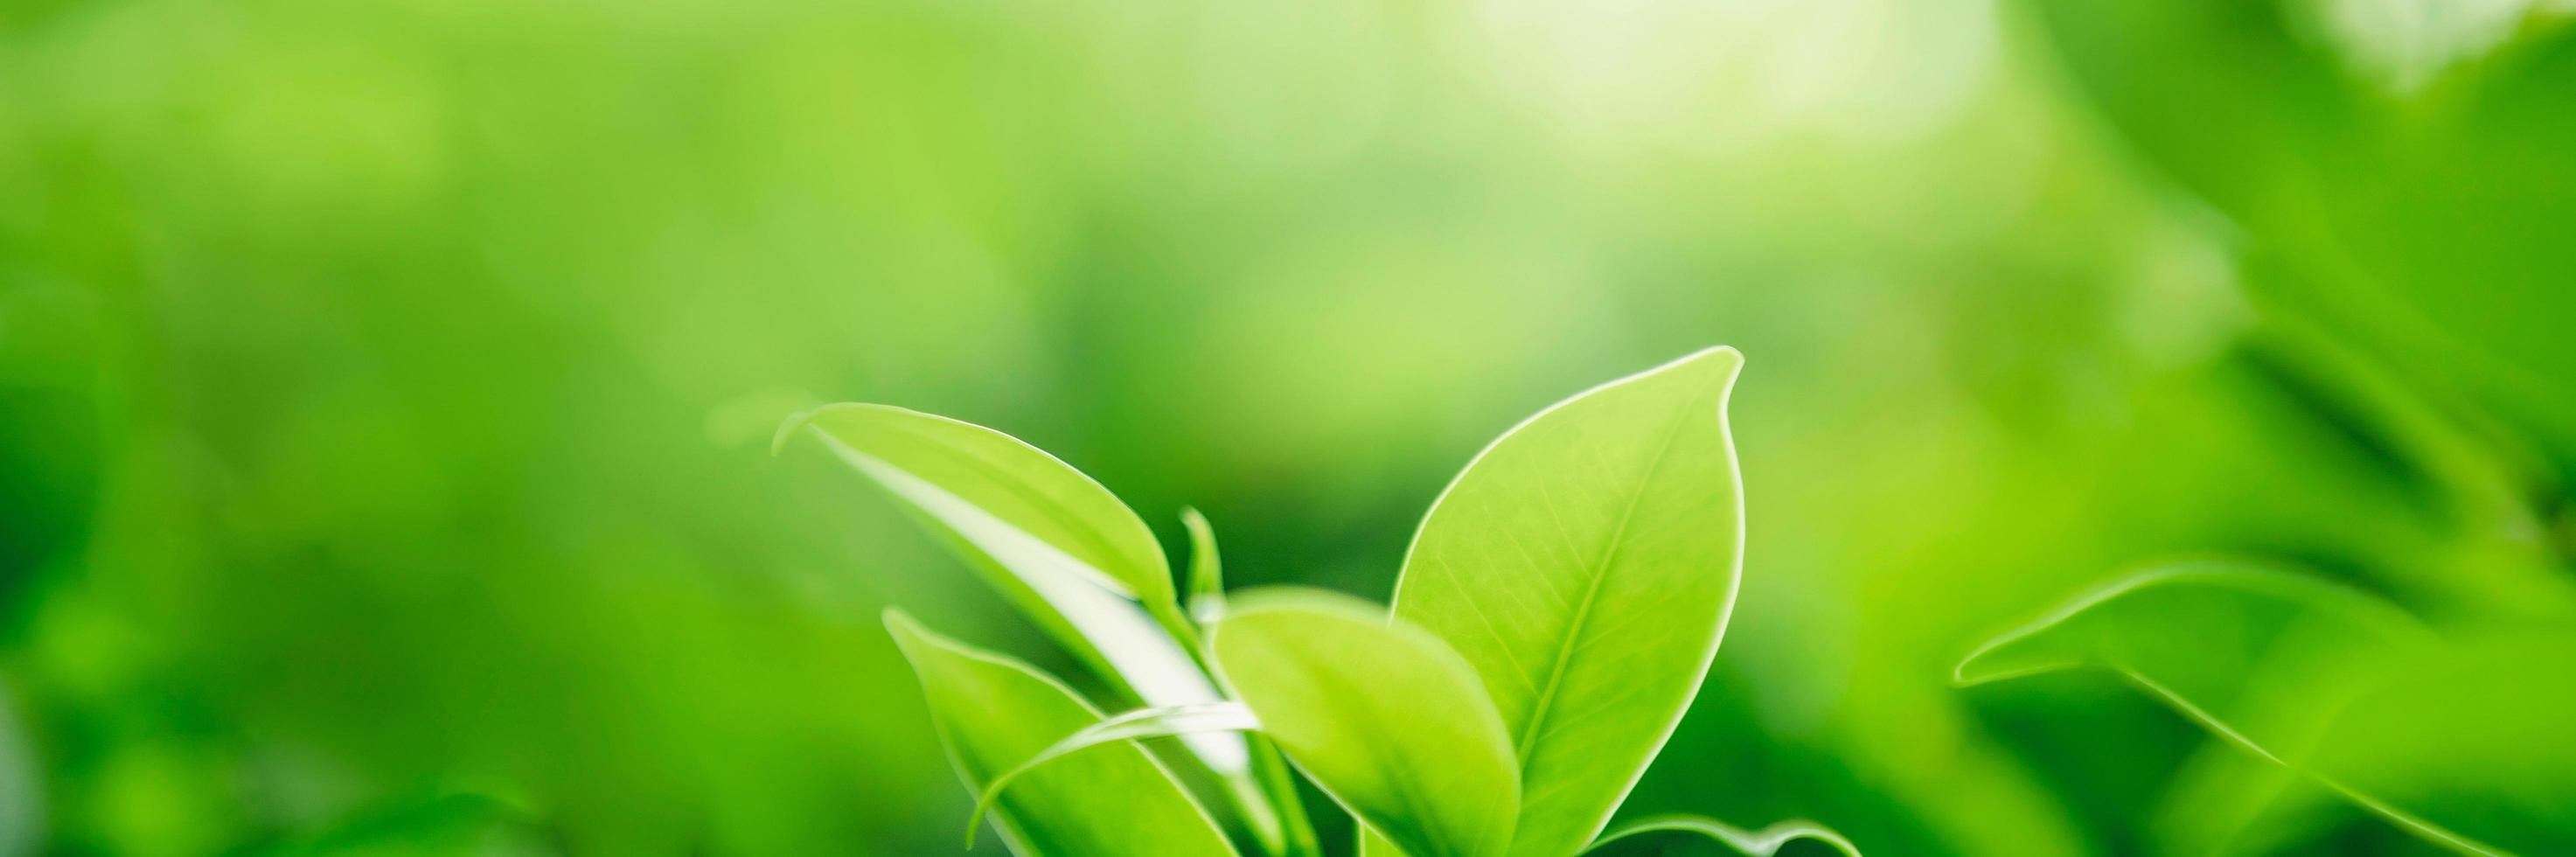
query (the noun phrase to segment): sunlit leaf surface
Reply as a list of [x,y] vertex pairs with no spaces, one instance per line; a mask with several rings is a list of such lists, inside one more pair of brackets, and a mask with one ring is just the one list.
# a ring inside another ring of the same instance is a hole
[[1224,589],[1220,555],[1212,527],[1204,515],[1194,508],[1184,508],[1181,517],[1190,536],[1190,552],[1188,570],[1188,609],[1193,620],[1204,624],[1213,622],[1221,615],[1224,605]]
[[[819,438],[835,453],[906,504],[1064,645],[1102,669],[1104,678],[1132,690],[1148,707],[1186,706],[1220,701],[1217,690],[1153,610],[1175,617],[1172,586],[1161,548],[1137,516],[1105,488],[1058,459],[1000,432],[947,418],[884,405],[842,404],[816,409],[781,426],[780,443],[803,431]],[[1218,771],[1239,775],[1248,765],[1246,746],[1237,735],[1199,735],[1188,738],[1190,747]]]
[[[1163,767],[1141,749],[1128,742],[1073,755],[1021,775],[998,799],[991,820],[1015,853],[1029,857],[1156,857],[1163,855],[1230,857],[1234,853],[1214,824]],[[972,791],[982,791],[1007,771],[1047,751],[1065,737],[1103,722],[1101,715],[1055,679],[1017,661],[974,649],[931,632],[898,610],[888,610],[885,623],[918,675],[924,696],[958,774]]]
[[1512,737],[1524,794],[1512,853],[1524,857],[1561,857],[1594,838],[1670,733],[1702,683],[1736,593],[1744,526],[1740,481],[1724,408],[1743,359],[1731,348],[1717,348],[1599,387],[1552,406],[1506,433],[1474,459],[1433,505],[1407,557],[1395,600],[1394,613],[1446,639],[1475,667]]
[[985,787],[969,820],[970,832],[1013,781],[1049,763],[1087,749],[1148,738],[1180,736],[1219,731],[1251,731],[1259,725],[1247,706],[1231,702],[1200,705],[1136,710],[1115,715],[1073,733],[1028,760],[993,777]]
[[1383,610],[1354,598],[1315,590],[1257,590],[1236,599],[1214,633],[1213,646],[1220,668],[1282,750],[1326,792],[1413,857],[1487,857],[1502,854],[1510,842],[1519,790],[1508,738],[1470,667],[1437,638],[1409,625],[1391,622]]

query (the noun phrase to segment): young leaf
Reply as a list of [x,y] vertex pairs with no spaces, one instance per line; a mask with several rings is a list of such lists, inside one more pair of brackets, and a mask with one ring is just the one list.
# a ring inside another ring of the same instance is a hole
[[[1314,855],[1322,853],[1285,760],[1268,737],[1253,733],[1244,738],[1251,752],[1251,776],[1260,793],[1260,802],[1277,810],[1276,829],[1280,831],[1274,852],[1290,855]],[[1211,626],[1223,616],[1225,602],[1219,552],[1211,525],[1197,509],[1184,507],[1181,514],[1192,543],[1188,573],[1188,609],[1191,619],[1202,627]],[[1213,656],[1202,654],[1202,660],[1213,661]]]
[[[1194,855],[1232,857],[1233,852],[1214,823],[1160,764],[1134,744],[1123,744],[1065,759],[1020,777],[994,810],[994,824],[1015,853],[1027,857],[1091,857],[1095,855]],[[927,630],[901,611],[888,609],[884,622],[918,675],[925,698],[955,768],[971,790],[982,791],[1010,767],[1042,753],[1065,736],[1101,723],[1101,715],[1058,681],[1020,662],[971,648]]]
[[[1058,459],[1000,432],[947,418],[884,405],[839,403],[790,419],[780,430],[781,445],[800,430],[810,432],[851,465],[904,503],[1042,627],[1116,686],[1130,691],[1147,706],[1166,707],[1218,702],[1222,697],[1173,633],[1177,613],[1165,557],[1146,526],[1108,490]],[[1195,735],[1186,742],[1212,769],[1238,778],[1248,765],[1247,747],[1238,735]]]
[[1283,751],[1325,791],[1362,821],[1416,857],[1489,857],[1503,853],[1511,839],[1519,792],[1508,737],[1470,667],[1436,638],[1354,598],[1312,590],[1267,590],[1237,598],[1213,633],[1213,650],[1220,669]]
[[1190,562],[1188,568],[1188,610],[1192,619],[1204,625],[1213,623],[1223,611],[1224,593],[1220,558],[1211,525],[1197,509],[1184,507],[1180,514],[1191,539]]
[[1847,839],[1833,830],[1805,820],[1795,820],[1776,823],[1759,831],[1748,831],[1699,815],[1666,815],[1644,818],[1621,826],[1601,836],[1584,853],[1593,853],[1614,842],[1643,835],[1664,832],[1695,833],[1724,844],[1749,857],[1771,857],[1792,842],[1803,840],[1817,841],[1833,847],[1848,857],[1861,857],[1860,851]]
[[1260,725],[1249,709],[1240,703],[1228,702],[1190,706],[1144,709],[1119,714],[1079,730],[1043,750],[1034,757],[991,779],[970,816],[968,835],[970,845],[981,820],[1012,781],[1049,762],[1092,747],[1147,738],[1182,736],[1214,731],[1251,731]]
[[1545,409],[1503,435],[1475,458],[1435,502],[1410,548],[1398,586],[1393,612],[1446,640],[1476,669],[1513,740],[1524,796],[1512,852],[1517,857],[1563,857],[1594,838],[1669,735],[1705,678],[1737,590],[1743,531],[1740,480],[1725,415],[1726,400],[1742,362],[1739,353],[1721,346],[1591,390]]

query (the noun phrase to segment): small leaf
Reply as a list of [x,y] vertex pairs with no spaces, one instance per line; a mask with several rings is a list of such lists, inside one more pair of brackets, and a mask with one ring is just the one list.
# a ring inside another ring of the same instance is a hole
[[1619,840],[1660,832],[1680,832],[1695,833],[1724,844],[1750,857],[1771,857],[1793,841],[1810,840],[1827,844],[1849,857],[1862,857],[1859,849],[1837,832],[1809,821],[1801,820],[1783,821],[1757,831],[1749,831],[1698,815],[1666,815],[1645,818],[1623,825],[1603,835],[1584,851],[1589,854]]
[[1470,667],[1438,639],[1354,598],[1315,590],[1265,590],[1237,598],[1213,633],[1213,649],[1221,670],[1291,761],[1359,819],[1416,857],[1486,857],[1503,853],[1511,838],[1519,791],[1507,736]]
[[1191,551],[1188,569],[1188,610],[1193,620],[1205,625],[1214,623],[1224,608],[1224,591],[1220,558],[1211,525],[1197,509],[1184,507],[1180,513],[1191,540]]
[[[885,405],[838,403],[789,420],[781,429],[778,444],[805,430],[916,513],[1038,624],[1115,686],[1154,708],[1218,702],[1223,698],[1160,615],[1177,615],[1165,556],[1145,525],[1110,492],[1071,466],[1008,435],[964,422]],[[1239,779],[1248,766],[1247,747],[1238,735],[1201,735],[1186,744],[1214,770]]]
[[1119,714],[1073,733],[1025,762],[993,778],[983,792],[968,822],[968,842],[971,847],[975,830],[1002,793],[1017,778],[1049,762],[1092,747],[1147,738],[1182,736],[1214,731],[1250,731],[1258,728],[1258,721],[1242,703],[1227,702],[1190,706],[1144,709]]
[[1512,737],[1525,801],[1511,853],[1517,857],[1563,857],[1593,839],[1665,741],[1703,683],[1737,590],[1743,531],[1740,478],[1725,416],[1726,400],[1743,361],[1736,351],[1721,346],[1596,388],[1549,407],[1507,432],[1473,460],[1432,506],[1407,556],[1393,612],[1447,640],[1476,669]]
[[[1133,743],[1073,756],[1022,776],[992,811],[994,823],[1014,853],[1028,857],[1092,857],[1096,855],[1193,855],[1232,857],[1233,851],[1213,822],[1159,763]],[[1103,722],[1100,714],[1057,680],[1018,661],[966,646],[928,631],[900,610],[887,610],[886,625],[919,677],[925,698],[955,768],[970,789],[981,792],[1012,766],[1045,752],[1060,739]]]

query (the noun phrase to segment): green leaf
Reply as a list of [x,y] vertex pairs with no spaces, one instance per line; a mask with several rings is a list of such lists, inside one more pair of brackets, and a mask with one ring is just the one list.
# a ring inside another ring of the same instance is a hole
[[1665,815],[1645,818],[1623,825],[1601,836],[1585,853],[1592,853],[1612,843],[1633,837],[1662,832],[1695,833],[1724,844],[1750,857],[1770,857],[1792,842],[1810,840],[1829,845],[1849,857],[1862,857],[1859,849],[1837,832],[1809,821],[1795,820],[1780,822],[1757,831],[1749,831],[1698,815]]
[[[1029,857],[1091,857],[1095,855],[1234,855],[1211,818],[1189,798],[1170,772],[1131,742],[1075,756],[1021,776],[993,810],[994,825],[1015,853]],[[981,792],[1012,766],[1042,754],[1064,737],[1103,722],[1100,714],[1057,680],[1015,660],[980,651],[928,631],[901,611],[888,609],[884,621],[920,679],[925,699],[954,766],[970,789]]]
[[[1060,460],[1005,434],[956,420],[885,405],[838,403],[792,418],[780,429],[779,444],[803,430],[820,439],[828,448],[905,504],[1038,624],[1115,686],[1150,707],[1184,706],[1222,701],[1214,685],[1174,634],[1179,621],[1165,556],[1141,520],[1105,488]],[[1217,772],[1239,779],[1248,766],[1247,747],[1238,735],[1201,735],[1186,743]]]
[[2365,593],[2300,574],[2227,561],[2205,561],[2157,568],[2116,580],[2057,609],[2044,618],[1985,644],[1958,664],[1953,678],[1961,686],[2084,667],[2106,669],[2227,739],[2275,761],[2295,763],[2310,751],[2330,718],[2388,662],[2433,644],[2431,634],[2401,611]]
[[1224,591],[1220,557],[1212,527],[1206,518],[1197,509],[1184,507],[1180,513],[1191,540],[1190,562],[1188,568],[1188,609],[1192,618],[1202,624],[1212,624],[1224,610]]
[[1212,646],[1220,669],[1286,755],[1344,808],[1416,857],[1484,857],[1503,853],[1511,839],[1519,792],[1508,737],[1470,667],[1438,639],[1356,598],[1313,590],[1265,590],[1239,597],[1213,632]]
[[2459,837],[2463,849],[2533,854],[2565,853],[2576,844],[2576,740],[2570,740],[2569,712],[2576,711],[2576,683],[2567,678],[2570,664],[2576,664],[2576,633],[2563,629],[2500,632],[2446,645],[2403,665],[2351,703],[2327,731],[2308,767],[2335,789],[2384,815],[2402,814]]
[[974,832],[1006,788],[1019,777],[1048,763],[1088,748],[1148,738],[1170,737],[1216,731],[1250,731],[1258,728],[1258,721],[1242,703],[1228,702],[1190,706],[1144,709],[1122,713],[1079,730],[1043,750],[1034,757],[993,778],[985,788],[969,820],[968,841],[971,846]]
[[2563,741],[2563,712],[2576,702],[2576,692],[2542,678],[2576,657],[2576,643],[2500,656],[2444,643],[2397,608],[2364,593],[2309,577],[2240,564],[2205,562],[2153,570],[2116,581],[1978,649],[1959,665],[1955,678],[1963,686],[2080,667],[2108,670],[2241,748],[2310,777],[2328,790],[2434,842],[2476,855],[2549,849],[2576,840],[2576,811],[2549,807],[2576,807],[2576,752]]
[[1475,668],[1513,738],[1524,797],[1512,855],[1562,857],[1594,838],[1663,744],[1703,682],[1737,590],[1743,531],[1740,479],[1724,410],[1742,359],[1721,346],[1591,390],[1542,411],[1505,434],[1477,456],[1435,502],[1409,551],[1397,590],[1394,613],[1446,639]]
[[[888,405],[845,403],[825,406],[790,419],[781,429],[780,444],[800,429],[808,429],[856,467],[985,551],[1051,550],[1070,562],[1065,572],[1083,576],[1126,597],[1144,602],[1169,601],[1172,591],[1163,550],[1140,519],[1104,487],[1062,461],[1009,435],[965,422]],[[1022,538],[1035,545],[1012,544]]]

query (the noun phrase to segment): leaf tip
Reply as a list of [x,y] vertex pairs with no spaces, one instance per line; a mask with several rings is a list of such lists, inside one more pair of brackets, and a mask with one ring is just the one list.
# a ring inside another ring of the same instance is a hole
[[937,635],[900,607],[888,606],[881,613],[881,620],[898,647],[908,657],[912,656],[916,646],[939,639]]
[[809,425],[815,416],[815,409],[805,409],[794,412],[783,420],[773,435],[770,452],[774,456],[781,452],[786,444],[792,439],[796,431]]
[[1726,382],[1731,384],[1735,376],[1739,374],[1745,361],[1743,354],[1732,345],[1713,345],[1693,352],[1670,363],[1668,367],[1705,365],[1725,376]]
[[1988,663],[1994,659],[1993,653],[2011,640],[2011,635],[1987,641],[1965,655],[1954,665],[1950,679],[1952,686],[1960,688],[1974,687],[2003,678]]
[[2007,680],[2080,667],[2080,662],[2048,655],[2048,646],[2037,647],[2042,651],[2031,651],[2027,644],[2050,626],[2043,624],[2000,634],[1980,645],[1961,658],[1952,670],[1951,683],[1956,688],[1969,688]]

